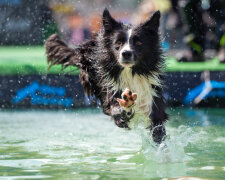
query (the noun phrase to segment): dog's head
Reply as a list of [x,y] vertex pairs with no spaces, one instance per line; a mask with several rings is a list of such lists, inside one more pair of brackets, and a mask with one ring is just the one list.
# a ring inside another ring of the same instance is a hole
[[126,25],[120,22],[118,22],[112,17],[106,8],[103,13],[103,23],[104,35],[108,40],[106,45],[109,46],[110,50],[113,54],[118,64],[123,67],[128,67],[134,69],[141,69],[137,67],[149,66],[147,67],[151,69],[150,65],[151,66],[156,66],[157,57],[153,58],[158,55],[158,49],[160,49],[159,44],[159,39],[158,30],[160,22],[160,12],[158,11],[153,14],[146,22],[135,27],[131,25]]

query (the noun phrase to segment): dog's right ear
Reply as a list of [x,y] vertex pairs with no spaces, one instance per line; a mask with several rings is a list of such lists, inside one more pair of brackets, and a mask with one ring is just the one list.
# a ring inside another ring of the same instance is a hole
[[116,20],[112,17],[107,8],[106,7],[103,13],[102,22],[102,23],[106,33],[110,33],[111,32],[117,27],[120,25]]

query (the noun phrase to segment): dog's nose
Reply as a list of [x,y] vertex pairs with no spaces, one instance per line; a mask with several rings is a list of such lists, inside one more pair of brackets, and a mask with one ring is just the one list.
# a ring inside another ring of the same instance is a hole
[[130,51],[124,51],[122,54],[122,55],[125,60],[129,60],[131,58],[132,54],[132,52]]

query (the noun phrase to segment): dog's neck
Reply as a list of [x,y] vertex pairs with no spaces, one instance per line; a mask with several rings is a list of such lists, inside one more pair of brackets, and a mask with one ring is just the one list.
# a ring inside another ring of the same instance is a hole
[[124,90],[127,88],[131,90],[133,92],[137,93],[136,107],[136,110],[147,115],[151,112],[152,105],[153,101],[153,96],[155,96],[156,95],[154,90],[152,87],[152,85],[159,85],[158,75],[157,77],[157,75],[149,77],[141,76],[143,75],[134,74],[133,76],[132,71],[130,68],[124,68],[121,73],[119,77],[118,81],[113,83],[114,87],[118,90]]

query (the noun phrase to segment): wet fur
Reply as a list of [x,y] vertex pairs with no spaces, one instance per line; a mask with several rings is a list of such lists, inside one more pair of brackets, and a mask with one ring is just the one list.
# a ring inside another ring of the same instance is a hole
[[[129,25],[125,25],[114,20],[106,9],[103,14],[103,25],[99,33],[90,40],[82,44],[78,47],[74,49],[70,48],[61,40],[59,36],[55,34],[49,37],[46,41],[46,51],[48,62],[51,66],[56,64],[60,64],[64,67],[70,66],[70,65],[79,67],[80,71],[80,81],[83,86],[84,90],[87,95],[95,95],[101,102],[104,113],[111,116],[117,126],[124,128],[128,128],[130,120],[134,117],[129,115],[119,105],[115,98],[121,98],[121,93],[127,87],[138,94],[136,111],[145,115],[149,120],[149,127],[153,132],[153,138],[155,142],[160,143],[165,135],[164,123],[167,119],[167,115],[165,112],[165,105],[162,93],[162,74],[161,69],[164,62],[160,46],[160,42],[158,32],[160,13],[156,12],[148,21],[136,27]],[[124,68],[118,61],[118,59],[121,47],[115,42],[119,35],[129,31],[132,27],[133,31],[132,42],[137,36],[142,41],[143,45],[142,47],[134,46],[133,51],[136,60],[135,65],[130,68]]]

